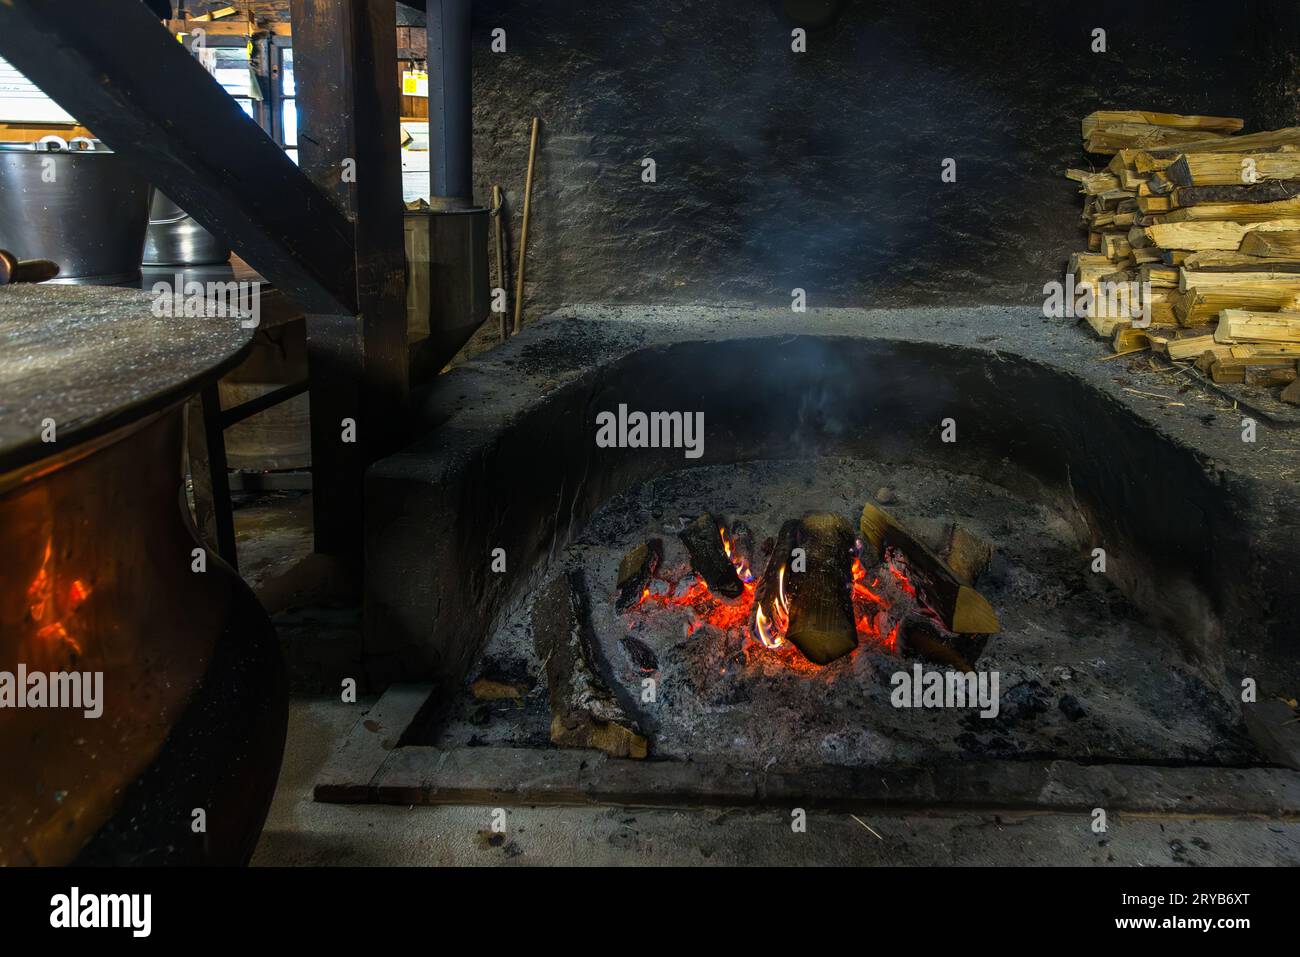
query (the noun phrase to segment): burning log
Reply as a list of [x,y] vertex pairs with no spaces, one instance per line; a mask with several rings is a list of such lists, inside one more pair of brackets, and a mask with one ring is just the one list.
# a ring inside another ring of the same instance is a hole
[[728,553],[723,527],[712,514],[706,512],[685,528],[679,536],[689,552],[692,567],[712,593],[729,598],[739,597],[744,589],[744,584]]
[[796,546],[805,549],[806,569],[801,572],[793,564],[790,579],[790,625],[785,637],[810,661],[823,665],[853,651],[858,644],[851,597],[852,566],[855,555],[855,535],[851,523],[840,516],[830,513],[813,513],[803,517],[799,524]]
[[[801,519],[784,522],[755,596],[754,631],[766,647],[777,647],[786,639],[813,663],[824,665],[852,651],[858,645],[850,591],[855,540],[851,523],[830,513],[812,513]],[[795,558],[795,549],[802,549],[801,558]]]
[[911,568],[924,580],[926,596],[930,606],[939,616],[945,628],[954,633],[987,635],[998,632],[1000,627],[996,613],[988,601],[973,588],[963,582],[955,572],[917,538],[876,505],[869,502],[864,506],[860,521],[860,530],[864,544],[869,543],[879,557],[889,547],[895,548],[905,556]]
[[939,555],[962,583],[969,586],[974,586],[982,574],[987,570],[992,558],[993,549],[991,544],[978,537],[962,526],[953,523],[948,529],[944,543],[940,549]]
[[580,570],[557,576],[541,594],[533,609],[532,620],[535,648],[547,674],[549,702],[552,714],[550,736],[552,743],[561,748],[596,748],[614,757],[645,758],[649,745],[601,676],[588,614],[586,587]]
[[789,621],[789,610],[785,579],[793,550],[796,546],[800,523],[796,518],[784,522],[769,554],[767,563],[755,593],[753,630],[760,641],[766,648],[775,648],[782,645]]
[[651,539],[630,550],[621,561],[618,571],[616,609],[622,612],[640,599],[650,580],[662,561],[662,541],[658,539]]

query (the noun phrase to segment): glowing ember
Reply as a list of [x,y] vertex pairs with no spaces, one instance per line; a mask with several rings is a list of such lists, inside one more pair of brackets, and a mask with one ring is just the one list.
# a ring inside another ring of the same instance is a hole
[[[704,624],[725,631],[741,628],[752,641],[745,653],[748,662],[751,647],[756,654],[770,656],[796,671],[815,673],[823,667],[808,661],[783,639],[790,623],[790,598],[786,587],[787,565],[779,566],[775,590],[761,603],[756,600],[758,584],[745,556],[740,554],[726,528],[718,529],[724,549],[744,584],[743,593],[732,601],[713,594],[701,578],[690,572],[678,580],[655,575],[651,582],[661,582],[663,587],[646,586],[636,607],[643,610],[652,605],[690,610],[692,616],[686,626],[687,635],[694,635]],[[879,564],[868,570],[859,557],[860,543],[851,564],[851,581],[846,583],[851,598],[856,629],[860,640],[854,656],[865,648],[897,655],[899,636],[904,618],[918,614],[939,620],[912,579],[904,558],[892,549],[886,552]]]
[[[703,580],[692,574],[685,579],[674,581],[663,579],[668,589],[662,594],[656,594],[648,587],[644,590],[636,608],[652,604],[658,604],[665,607],[690,608],[694,613],[697,619],[688,626],[688,633],[693,633],[702,622],[724,630],[736,627],[748,619],[749,608],[753,600],[754,584],[746,583],[743,594],[733,601],[728,601],[713,594]],[[683,589],[683,582],[690,582]]]

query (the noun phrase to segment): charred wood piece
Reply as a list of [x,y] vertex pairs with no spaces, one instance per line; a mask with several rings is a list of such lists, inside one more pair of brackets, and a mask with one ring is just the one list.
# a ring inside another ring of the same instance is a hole
[[961,671],[971,671],[986,646],[989,636],[985,634],[959,634],[949,633],[928,617],[917,615],[906,618],[900,630],[898,648],[903,656],[918,658]]
[[893,548],[902,553],[912,571],[916,573],[928,604],[939,616],[945,628],[954,633],[987,635],[999,632],[1000,625],[995,611],[985,598],[963,581],[946,563],[888,514],[869,501],[864,507],[860,520],[860,530],[864,546],[872,548],[879,559],[887,548]]
[[579,570],[556,576],[540,595],[532,612],[534,644],[547,676],[548,694],[552,716],[550,734],[551,742],[560,748],[595,748],[615,757],[645,758],[649,745],[636,723],[617,700],[601,675],[588,613],[589,609],[584,578]]
[[713,593],[728,598],[737,598],[743,591],[743,583],[725,550],[721,523],[710,513],[703,513],[678,535],[688,551],[693,569]]
[[618,571],[616,608],[621,612],[639,600],[662,561],[663,549],[662,541],[658,539],[650,539],[634,548],[625,555],[620,564]]
[[651,674],[658,670],[659,666],[657,656],[653,650],[641,640],[633,636],[625,636],[620,640],[625,653],[635,669],[644,674]]

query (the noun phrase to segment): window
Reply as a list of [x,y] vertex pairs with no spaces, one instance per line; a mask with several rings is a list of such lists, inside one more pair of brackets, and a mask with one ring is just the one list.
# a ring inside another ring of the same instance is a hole
[[211,58],[211,65],[205,64],[221,86],[233,97],[248,116],[256,120],[256,112],[254,104],[255,85],[251,73],[251,60],[247,44],[239,46],[224,46],[210,47],[203,52]]
[[0,58],[0,122],[61,124],[73,124],[76,120],[7,62]]
[[297,134],[298,120],[296,108],[296,88],[292,47],[278,46],[279,56],[278,96],[279,104],[279,142],[284,146],[289,157],[296,163],[298,162],[298,138]]

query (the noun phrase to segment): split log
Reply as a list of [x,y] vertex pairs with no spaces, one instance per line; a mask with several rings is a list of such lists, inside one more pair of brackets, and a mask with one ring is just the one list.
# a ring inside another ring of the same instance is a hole
[[1202,355],[1207,349],[1211,349],[1215,344],[1214,334],[1201,335],[1172,339],[1166,344],[1165,353],[1169,359],[1176,360],[1190,359]]
[[1208,203],[1200,205],[1182,207],[1167,214],[1164,218],[1164,223],[1171,224],[1205,221],[1228,221],[1240,223],[1267,222],[1300,216],[1300,198],[1294,196],[1288,199],[1258,203]]
[[949,631],[967,634],[992,634],[1001,630],[997,615],[988,601],[973,588],[963,583],[949,567],[917,538],[876,505],[869,502],[864,506],[860,521],[860,529],[864,544],[869,543],[879,558],[891,546],[901,552],[908,561],[910,569],[920,577],[927,601]]
[[[1230,251],[1206,250],[1193,253],[1184,259],[1182,264],[1185,269],[1201,273],[1232,272],[1300,273],[1300,255],[1295,258],[1282,258],[1264,254],[1258,255],[1245,248],[1249,242],[1252,248],[1262,248],[1254,244],[1252,237],[1293,236],[1293,231],[1258,232],[1252,231],[1243,236],[1242,251],[1234,252]],[[1176,284],[1178,270],[1174,270]]]
[[1278,397],[1284,402],[1300,406],[1300,381],[1292,383],[1284,388]]
[[1145,227],[1144,231],[1149,241],[1156,246],[1166,249],[1191,250],[1219,250],[1236,251],[1247,232],[1279,229],[1292,230],[1300,229],[1300,219],[1289,218],[1266,223],[1211,221],[1172,223],[1164,223]]
[[790,612],[789,625],[785,638],[813,663],[823,665],[853,651],[858,644],[851,597],[852,569],[856,539],[852,524],[840,516],[830,513],[810,513],[799,520],[796,532],[796,546],[804,550],[804,564],[791,564],[787,577]]
[[1271,181],[1249,185],[1215,185],[1176,187],[1172,194],[1173,205],[1177,207],[1187,207],[1210,204],[1266,203],[1290,199],[1300,193],[1300,183],[1281,181]]
[[743,584],[725,550],[722,538],[722,526],[712,514],[704,513],[684,529],[679,536],[688,551],[693,569],[713,593],[728,598],[737,598],[743,591]]
[[1193,326],[1205,323],[1221,313],[1229,310],[1268,312],[1282,310],[1300,309],[1300,290],[1285,283],[1260,283],[1253,286],[1239,283],[1226,283],[1222,285],[1199,285],[1172,295],[1173,311],[1180,325]]
[[964,585],[974,586],[979,578],[987,569],[992,559],[993,549],[992,545],[972,533],[964,527],[954,523],[948,527],[944,542],[938,554]]
[[1099,129],[1120,124],[1145,124],[1174,129],[1228,133],[1237,133],[1244,127],[1244,119],[1231,117],[1174,114],[1156,111],[1134,110],[1097,110],[1085,116],[1081,123],[1082,137],[1085,141]]
[[1291,312],[1253,312],[1248,310],[1228,308],[1221,311],[1214,336],[1217,343],[1244,343],[1259,342],[1300,343],[1300,314]]
[[[1191,152],[1177,157],[1165,170],[1166,176],[1178,186],[1242,185],[1248,177],[1255,177],[1256,181],[1300,179],[1300,153],[1256,153],[1245,157],[1231,153]],[[1243,165],[1243,159],[1250,159],[1250,165]]]
[[662,541],[658,539],[650,539],[634,548],[625,555],[620,564],[618,571],[616,608],[621,611],[639,601],[653,575],[662,561]]
[[1254,257],[1269,257],[1294,261],[1300,259],[1300,230],[1252,230],[1244,235],[1239,248],[1240,253]]
[[552,715],[550,733],[551,742],[561,748],[593,748],[615,757],[645,758],[648,748],[647,740],[612,692],[602,676],[588,614],[589,607],[584,579],[580,570],[557,576],[542,592],[534,605],[532,620],[535,649],[547,675],[549,701]]

